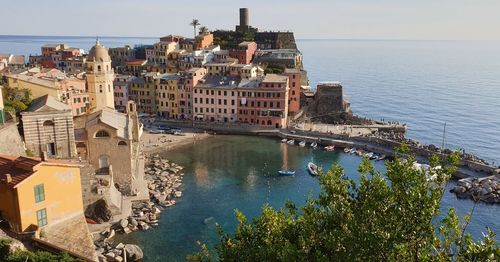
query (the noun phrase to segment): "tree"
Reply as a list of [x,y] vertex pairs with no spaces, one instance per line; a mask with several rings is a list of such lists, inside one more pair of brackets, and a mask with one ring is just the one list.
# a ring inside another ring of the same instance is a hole
[[384,175],[374,169],[369,160],[365,159],[359,166],[361,176],[359,184],[345,176],[342,168],[337,164],[319,177],[321,192],[317,198],[310,197],[304,207],[298,208],[292,203],[287,203],[284,208],[276,210],[265,204],[261,215],[249,222],[241,212],[235,211],[238,224],[233,235],[227,234],[218,226],[220,241],[215,247],[215,254],[210,253],[205,245],[201,245],[201,251],[188,259],[198,261],[210,261],[216,259],[223,261],[424,261],[499,261],[500,251],[493,232],[489,231],[482,241],[475,241],[465,230],[471,218],[471,212],[462,223],[451,208],[442,221],[436,221],[445,184],[455,170],[459,158],[455,153],[446,159],[430,158],[431,168],[426,171],[413,168],[414,158],[403,146],[398,152],[394,161],[386,161],[387,171]]
[[21,89],[9,87],[7,83],[3,87],[2,91],[5,109],[3,110],[16,114],[27,109],[32,100],[31,90],[27,89]]
[[194,31],[194,38],[196,38],[196,33],[197,29],[196,31],[197,26],[202,25],[200,24],[198,19],[193,19],[190,24],[192,27],[193,25]]
[[204,26],[201,26],[199,30],[199,33],[203,35],[207,34],[209,31],[208,27]]

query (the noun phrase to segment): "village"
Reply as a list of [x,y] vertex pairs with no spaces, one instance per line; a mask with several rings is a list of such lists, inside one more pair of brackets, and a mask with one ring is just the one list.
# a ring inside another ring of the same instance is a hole
[[[182,197],[183,167],[159,157],[157,153],[219,133],[233,133],[269,135],[287,140],[294,139],[313,143],[322,138],[322,144],[349,148],[356,147],[390,155],[393,147],[405,142],[426,154],[441,151],[404,138],[406,125],[370,120],[353,115],[340,82],[321,82],[314,88],[310,87],[302,56],[291,32],[261,32],[249,24],[249,9],[240,8],[240,24],[232,31],[210,31],[195,19],[191,23],[195,34],[191,37],[169,35],[159,38],[156,44],[106,48],[98,38],[87,54],[82,47],[71,47],[63,43],[42,45],[40,55],[32,55],[26,60],[23,55],[0,54],[0,74],[2,83],[0,99],[0,199],[0,227],[6,237],[57,253],[64,252],[76,258],[88,261],[139,261],[144,257],[139,246],[113,242],[113,235],[157,228],[160,215]],[[463,154],[464,165],[494,175],[499,170],[474,156]]]

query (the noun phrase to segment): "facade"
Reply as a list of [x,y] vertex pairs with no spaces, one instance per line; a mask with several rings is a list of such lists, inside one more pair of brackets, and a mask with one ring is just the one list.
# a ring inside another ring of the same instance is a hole
[[160,76],[159,81],[156,87],[156,95],[157,115],[166,118],[172,118],[177,119],[179,115],[179,111],[178,86],[182,83],[180,74],[171,74],[167,73]]
[[159,42],[154,44],[154,49],[155,53],[154,63],[160,64],[162,65],[166,65],[167,63],[169,53],[179,48],[179,43],[174,41],[167,42],[163,42],[161,41]]
[[198,50],[207,48],[213,45],[213,41],[214,39],[213,34],[212,34],[208,32],[199,32],[201,33],[197,36],[196,37],[195,42],[196,40],[196,49]]
[[2,88],[4,87],[0,86],[0,125],[3,125],[5,122],[4,105],[3,102],[3,93]]
[[111,59],[106,48],[100,45],[99,41],[96,41],[96,44],[91,49],[87,58],[86,71],[87,88],[89,93],[90,111],[97,111],[106,108],[114,109],[114,92],[113,83],[115,76],[113,68],[111,66]]
[[240,64],[247,64],[251,63],[252,60],[254,55],[257,50],[257,44],[254,42],[249,42],[245,41],[241,43],[240,43],[236,49],[233,49],[229,51],[229,56],[238,59]]
[[289,88],[288,77],[274,74],[270,74],[256,79],[249,79],[241,82],[238,91],[238,120],[241,122],[258,124],[264,126],[278,128],[286,128],[288,115],[288,96]]
[[20,69],[25,67],[25,56],[23,55],[4,54],[0,54],[0,71],[4,69],[5,68],[16,69]]
[[179,118],[184,119],[193,119],[193,96],[194,88],[198,85],[200,81],[207,73],[206,68],[199,68],[195,67],[188,70],[188,71],[181,73],[182,79],[178,89],[179,109]]
[[260,50],[256,51],[253,62],[256,64],[265,64],[270,66],[286,68],[294,68],[303,69],[303,56],[298,50],[294,49],[270,49],[268,50]]
[[109,50],[108,51],[112,61],[112,67],[115,68],[118,66],[125,66],[127,61],[128,61],[135,58],[135,56],[134,49],[127,45],[126,45],[122,47],[109,48]]
[[78,154],[80,158],[85,159],[94,167],[98,176],[108,181],[114,181],[122,193],[129,194],[133,193],[135,189],[133,186],[132,181],[136,179],[137,174],[139,150],[139,141],[142,131],[137,115],[136,108],[134,102],[129,101],[126,108],[126,113],[119,113],[110,108],[105,108],[87,115],[80,116],[75,118],[75,137]]
[[237,88],[239,79],[220,76],[210,76],[208,75],[200,80],[198,84],[194,88],[193,96],[194,120],[203,120],[213,122],[235,122],[237,119],[237,107],[238,93]]
[[24,157],[15,157],[0,155],[0,200],[0,217],[9,224],[11,230],[17,233],[36,231],[53,224],[57,224],[70,218],[77,216],[83,216],[83,205],[79,166],[63,161],[43,161],[36,159]]
[[288,101],[289,107],[289,113],[292,114],[299,112],[300,108],[300,103],[301,81],[302,73],[300,70],[296,69],[290,69],[286,68],[284,73],[288,76],[289,80],[289,103]]
[[72,158],[76,157],[76,152],[74,132],[72,112],[69,106],[56,100],[53,96],[46,95],[33,100],[28,110],[21,113],[21,117],[26,147],[29,150],[36,156],[47,158]]
[[230,67],[236,63],[234,62],[220,62],[218,63],[214,62],[204,63],[203,67],[207,69],[207,74],[211,76],[228,76],[230,73]]
[[114,99],[115,107],[118,111],[123,112],[125,111],[125,108],[129,99],[129,93],[128,91],[130,87],[131,82],[134,77],[135,76],[127,75],[116,75],[116,76],[113,86],[114,84]]
[[317,85],[317,90],[314,99],[314,108],[316,115],[326,115],[334,113],[340,113],[344,112],[349,111],[349,104],[343,100],[343,95],[342,86],[340,82],[322,82]]

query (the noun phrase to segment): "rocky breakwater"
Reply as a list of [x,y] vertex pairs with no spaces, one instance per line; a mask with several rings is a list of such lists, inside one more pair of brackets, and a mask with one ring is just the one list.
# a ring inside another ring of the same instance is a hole
[[495,176],[489,176],[491,177],[479,178],[467,178],[459,180],[456,186],[449,191],[456,194],[460,198],[470,198],[476,201],[482,201],[488,203],[500,203],[500,179]]
[[110,228],[105,230],[96,236],[94,242],[98,255],[100,261],[122,261],[126,255],[128,261],[140,261],[143,257],[143,253],[139,246],[119,243],[115,245],[112,239],[116,233],[127,234],[138,230],[145,231],[159,226],[159,218],[162,211],[176,204],[176,198],[180,198],[182,195],[181,187],[184,174],[182,173],[183,167],[165,159],[161,159],[158,154],[148,158],[148,163],[145,170],[145,179],[147,183],[150,197],[149,201],[132,202],[132,214],[128,217],[122,219]]

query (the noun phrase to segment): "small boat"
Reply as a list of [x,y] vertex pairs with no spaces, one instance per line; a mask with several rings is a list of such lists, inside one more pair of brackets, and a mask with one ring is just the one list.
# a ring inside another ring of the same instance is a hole
[[363,157],[369,158],[373,157],[374,153],[372,152],[367,152],[369,153],[365,153],[364,152]]
[[371,160],[378,160],[379,156],[376,154],[374,154],[370,157],[368,158]]
[[318,166],[315,164],[311,162],[309,162],[307,166],[308,170],[310,174],[310,175],[315,176],[319,175],[318,174]]
[[317,146],[318,146],[316,142],[312,142],[311,145],[312,148],[317,148]]
[[305,141],[301,141],[299,144],[300,147],[305,147],[306,143]]
[[287,143],[288,144],[290,145],[294,145],[295,144],[295,140],[291,139],[292,140],[288,140]]
[[286,137],[285,139],[284,137],[281,141],[282,143],[286,143],[287,141]]
[[353,154],[356,153],[356,149],[354,146],[351,150],[350,148],[349,154]]
[[350,148],[346,147],[345,146],[344,151],[346,153],[348,153],[352,150]]
[[335,146],[333,145],[329,145],[331,146],[327,146],[326,145],[325,150],[330,152],[335,150]]
[[355,151],[356,155],[361,156],[364,154],[364,150],[360,149],[358,149]]
[[278,173],[280,176],[291,176],[295,175],[295,173],[296,171],[292,169],[287,169],[289,170],[279,170]]
[[383,154],[379,156],[377,160],[378,161],[386,159],[387,156],[384,154]]

